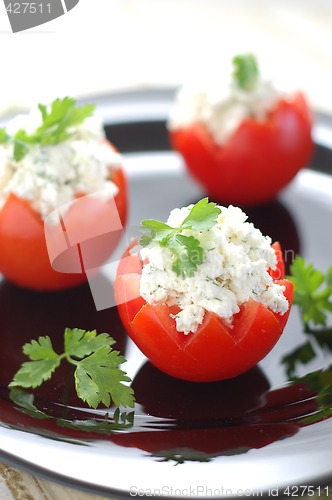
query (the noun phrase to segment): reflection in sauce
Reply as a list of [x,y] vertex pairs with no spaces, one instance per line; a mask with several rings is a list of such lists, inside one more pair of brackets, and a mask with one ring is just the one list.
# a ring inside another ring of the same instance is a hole
[[257,367],[235,379],[212,384],[198,384],[176,380],[160,372],[147,362],[134,379],[132,387],[145,414],[156,417],[172,419],[168,427],[158,428],[158,419],[154,425],[153,419],[147,427],[129,433],[113,435],[112,441],[122,446],[138,448],[163,461],[170,460],[180,463],[189,460],[210,461],[213,457],[243,453],[251,449],[258,449],[279,440],[295,435],[304,424],[302,416],[317,412],[318,404],[315,391],[311,389],[307,383],[299,381],[276,390],[270,390],[268,382],[261,370]]

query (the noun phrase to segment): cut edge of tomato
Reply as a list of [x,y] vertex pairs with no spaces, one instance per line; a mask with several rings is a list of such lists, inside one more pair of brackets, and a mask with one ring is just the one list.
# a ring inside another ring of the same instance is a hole
[[292,306],[294,294],[294,284],[290,281],[286,279],[281,279],[283,280],[275,280],[274,283],[285,287],[285,289],[283,293],[287,300],[289,305],[288,310],[283,314],[278,313],[274,313],[275,316],[280,326],[280,327],[282,331],[285,327],[289,317]]
[[[234,316],[232,326],[228,326],[218,315],[206,310],[203,321],[196,331],[185,334],[177,330],[175,320],[171,315],[177,313],[180,308],[172,308],[165,304],[156,304],[152,305],[147,303],[140,294],[139,285],[141,277],[140,273],[127,273],[118,276],[115,283],[115,292],[117,305],[123,304],[127,309],[129,321],[131,326],[142,309],[150,309],[154,311],[163,329],[166,329],[174,333],[173,337],[179,347],[184,350],[188,347],[213,318],[217,320],[219,325],[232,340],[235,344],[241,344],[241,339],[244,338],[254,322],[260,308],[264,307],[269,313],[275,317],[282,331],[286,325],[292,304],[294,289],[293,284],[287,280],[275,280],[275,283],[285,287],[284,294],[289,304],[288,310],[283,314],[275,313],[261,303],[253,299],[249,299]],[[237,331],[242,332],[240,337],[233,333]],[[127,286],[130,281],[131,287]]]
[[205,310],[203,321],[198,327],[195,332],[191,332],[187,335],[183,334],[186,338],[186,342],[184,344],[184,349],[190,349],[190,345],[195,341],[201,333],[203,331],[211,324],[217,325],[220,330],[224,330],[225,335],[235,344],[239,343],[236,338],[231,332],[233,329],[226,325],[222,318],[215,313],[210,311]]
[[[176,347],[182,351],[185,351],[185,346],[188,340],[188,336],[183,333],[178,331],[176,328],[175,320],[170,315],[170,309],[168,305],[164,304],[152,305],[145,302],[141,308],[137,312],[130,324],[132,330],[138,329],[147,322],[152,323],[154,322],[159,325],[162,331],[166,333],[168,338]],[[188,335],[196,335],[192,333]]]
[[[250,298],[247,302],[241,306],[240,311],[233,316],[232,326],[229,330],[236,341],[240,344],[243,337],[244,338],[254,322],[256,317],[258,313],[260,303]],[[234,332],[240,332],[242,335],[235,335]]]
[[115,299],[116,303],[119,308],[125,308],[127,312],[129,321],[131,324],[141,308],[146,304],[145,300],[141,297],[139,289],[140,279],[140,274],[136,273],[128,273],[126,274],[122,274],[117,277],[114,284],[114,289]]
[[268,271],[273,280],[279,280],[284,278],[285,274],[285,266],[282,249],[280,243],[277,241],[271,245],[275,253],[276,259],[276,265],[275,269],[269,268]]

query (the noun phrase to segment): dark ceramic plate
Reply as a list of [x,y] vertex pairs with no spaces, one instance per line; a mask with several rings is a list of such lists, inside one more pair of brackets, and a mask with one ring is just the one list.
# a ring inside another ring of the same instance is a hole
[[[31,472],[97,493],[113,497],[125,497],[154,494],[169,497],[227,497],[250,493],[261,496],[323,492],[325,485],[332,481],[332,335],[319,339],[304,332],[298,312],[294,308],[283,336],[271,353],[256,368],[233,380],[210,384],[195,384],[174,380],[153,368],[126,337],[114,307],[97,311],[89,285],[61,293],[41,294],[21,290],[2,280],[0,284],[0,330],[1,334],[0,371],[0,458]],[[172,90],[158,90],[110,95],[97,99],[98,109],[103,115],[108,136],[124,154],[124,161],[130,182],[130,226],[135,227],[145,217],[164,219],[172,208],[196,201],[204,194],[187,175],[179,157],[170,151],[165,123],[173,97]],[[23,360],[21,346],[32,338],[49,334],[56,349],[60,349],[65,326],[109,331],[128,360],[125,368],[132,379],[137,401],[134,413],[117,413],[113,409],[93,411],[83,406],[75,396],[68,371],[60,369],[52,383],[47,383],[29,398],[21,394],[10,395],[7,385]],[[285,250],[286,264],[290,263],[293,255],[299,253],[324,271],[332,263],[332,175],[332,119],[318,115],[315,128],[316,150],[311,169],[303,170],[274,203],[247,211],[251,220],[274,240],[279,240]],[[105,294],[112,290],[111,279],[106,269],[103,278]]]

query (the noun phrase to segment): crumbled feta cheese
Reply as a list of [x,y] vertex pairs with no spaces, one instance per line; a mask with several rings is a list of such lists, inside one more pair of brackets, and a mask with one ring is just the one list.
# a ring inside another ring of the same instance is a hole
[[269,82],[259,80],[252,91],[243,91],[235,85],[230,85],[230,88],[226,88],[219,84],[210,88],[207,85],[204,89],[198,88],[191,88],[184,86],[177,94],[175,104],[171,113],[168,124],[169,130],[188,127],[194,123],[202,123],[211,134],[216,144],[223,145],[238,127],[242,121],[248,118],[253,118],[257,120],[264,120],[268,112],[271,111],[280,97],[280,95]]
[[[29,201],[34,209],[45,219],[53,210],[70,202],[79,194],[93,194],[99,192],[103,196],[109,199],[117,194],[118,188],[109,178],[109,166],[120,166],[121,156],[113,150],[104,142],[105,136],[101,122],[97,117],[90,117],[74,129],[70,138],[58,144],[50,146],[31,145],[28,152],[21,161],[15,161],[12,144],[0,145],[0,209],[3,205],[10,193]],[[34,110],[28,115],[18,115],[6,126],[8,134],[13,135],[21,128],[31,134],[41,123],[40,115]]]
[[[172,270],[173,258],[171,251],[167,248],[152,244],[141,250],[142,259],[148,261],[143,267],[140,285],[140,294],[150,304],[161,302],[171,305],[178,305],[181,310],[175,317],[177,330],[185,333],[194,332],[202,322],[206,311],[214,312],[224,320],[226,324],[231,325],[233,315],[240,311],[240,306],[251,298],[261,303],[274,312],[283,314],[288,310],[289,304],[283,293],[285,287],[274,283],[268,272],[269,268],[276,269],[276,256],[269,237],[265,236],[251,223],[247,222],[247,216],[240,208],[229,206],[228,208],[220,206],[221,212],[214,227],[201,232],[186,230],[183,234],[196,236],[204,252],[204,262],[198,266],[194,275],[184,279]],[[190,211],[192,206],[173,210],[166,223],[173,227],[179,227]]]

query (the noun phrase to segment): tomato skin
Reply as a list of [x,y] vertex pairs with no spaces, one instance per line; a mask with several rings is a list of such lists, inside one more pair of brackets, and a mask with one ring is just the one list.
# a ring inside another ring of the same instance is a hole
[[279,280],[284,278],[285,276],[285,265],[284,261],[281,247],[279,242],[275,242],[271,245],[275,252],[277,262],[276,263],[276,268],[272,270],[273,269],[269,269],[269,273],[274,280]]
[[215,313],[207,312],[197,331],[186,335],[176,330],[175,321],[170,315],[170,308],[164,304],[148,305],[139,294],[140,274],[136,260],[128,251],[124,256],[114,285],[115,297],[120,317],[128,334],[153,365],[169,375],[180,379],[198,382],[208,382],[231,378],[245,372],[254,366],[267,355],[281,336],[290,312],[293,295],[293,284],[287,280],[280,280],[275,282],[285,286],[285,295],[290,305],[288,311],[283,315],[275,314],[260,303],[250,299],[233,318],[233,328],[226,326]]
[[[87,278],[85,272],[68,273],[55,271],[51,265],[45,238],[44,223],[39,214],[32,209],[29,202],[11,194],[0,211],[0,271],[5,278],[19,286],[39,291],[54,291],[73,287],[86,282]],[[127,214],[127,184],[126,177],[122,168],[110,167],[110,176],[119,189],[114,199],[122,225],[125,225]],[[100,224],[101,226],[110,212],[110,207],[105,208],[106,203],[97,200],[90,202],[89,212],[87,207],[78,218],[92,226]],[[89,220],[91,204],[93,202],[96,220]],[[59,238],[64,236],[60,225],[56,230],[59,234]],[[102,251],[106,254],[112,253],[106,246]],[[115,148],[110,143],[110,147]]]
[[313,150],[313,142],[311,136],[312,119],[304,97],[301,93],[297,93],[291,100],[280,99],[265,121],[260,122],[253,119],[244,120],[231,136],[225,145],[216,145],[212,137],[202,124],[197,123],[182,129],[175,129],[170,131],[170,139],[173,149],[180,153],[183,157],[189,172],[206,190],[215,201],[221,201],[225,203],[245,206],[265,203],[273,200],[277,195],[293,178],[300,169],[308,164]]

